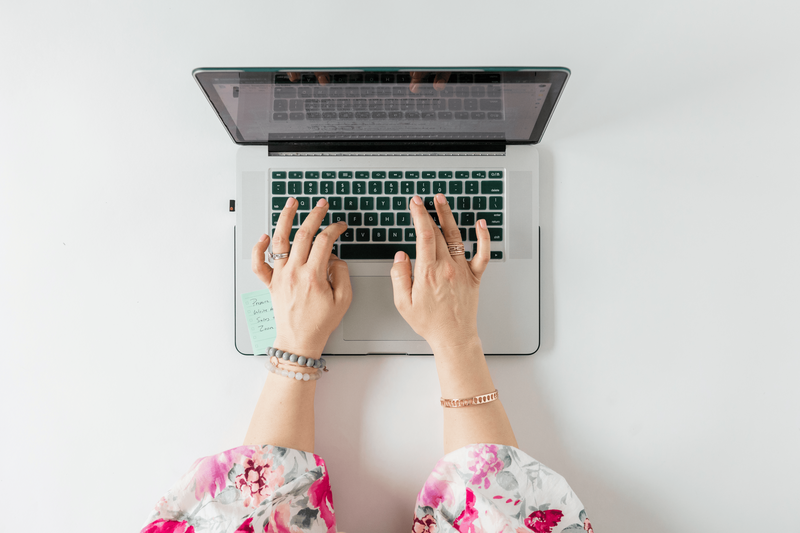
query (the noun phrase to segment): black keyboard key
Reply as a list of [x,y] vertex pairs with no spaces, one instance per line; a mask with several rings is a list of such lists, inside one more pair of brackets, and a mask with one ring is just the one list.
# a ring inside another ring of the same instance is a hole
[[372,242],[379,242],[386,241],[387,236],[386,233],[387,230],[384,228],[374,228],[372,231]]
[[502,194],[503,190],[503,181],[485,181],[481,183],[481,194]]
[[398,228],[390,228],[388,231],[388,240],[391,242],[398,242],[402,241],[402,229]]
[[479,182],[472,180],[470,180],[465,182],[465,188],[466,194],[477,194],[479,190]]
[[350,194],[350,183],[348,182],[336,182],[336,194],[342,195],[349,194]]
[[465,259],[470,260],[471,256],[471,252],[469,251],[465,251],[464,253]]
[[434,198],[432,197],[425,197],[423,200],[423,204],[427,210],[431,211],[435,211],[435,207]]
[[502,241],[503,239],[503,228],[488,228],[488,230],[490,234],[490,240],[493,241]]
[[376,209],[381,210],[389,210],[391,202],[390,203],[390,198],[388,197],[381,196],[376,199],[377,201],[377,205]]
[[345,221],[346,223],[346,214],[342,212],[336,212],[332,213],[332,222],[335,223]]
[[499,196],[490,196],[489,199],[489,209],[496,210],[501,210],[503,207],[503,197]]
[[462,180],[468,179],[470,176],[469,171],[456,171],[456,178]]
[[360,210],[364,211],[366,210],[370,210],[374,209],[374,198],[370,197],[362,197],[360,200]]
[[329,208],[332,210],[341,210],[343,205],[341,197],[329,197],[328,200],[329,204]]
[[376,226],[379,224],[379,220],[378,213],[373,212],[371,213],[364,213],[364,226]]
[[290,180],[299,180],[303,178],[303,172],[301,171],[290,171],[288,176]]
[[468,240],[473,241],[477,241],[477,236],[476,229],[474,228],[468,228]]
[[489,173],[488,177],[491,179],[501,179],[503,176],[503,171],[501,170],[496,170],[494,171],[489,171]]
[[369,179],[369,171],[356,171],[355,176],[356,179],[360,180]]
[[467,240],[467,232],[466,228],[461,227],[459,230],[461,237],[462,242]]
[[459,181],[452,181],[448,183],[448,190],[449,194],[454,194],[459,195],[463,193],[463,182]]
[[451,196],[446,196],[445,198],[448,204],[451,211],[455,209],[455,198]]
[[353,183],[352,181],[352,186],[353,194],[359,195],[363,195],[367,193],[366,186],[366,182],[362,181],[354,181]]
[[379,195],[382,194],[382,187],[383,183],[379,181],[370,181],[368,186],[369,192],[369,194],[375,195]]
[[485,219],[488,226],[497,226],[503,224],[503,212],[477,212],[477,219]]
[[332,180],[336,179],[336,172],[334,171],[322,171],[321,175],[322,179],[327,180]]
[[304,186],[303,194],[310,195],[314,195],[318,194],[318,182],[312,181],[305,181]]
[[394,224],[394,213],[390,212],[386,213],[381,213],[380,216],[380,225],[383,226],[393,226]]
[[411,217],[409,212],[399,212],[401,213],[397,213],[397,225],[400,226],[409,226],[411,223]]
[[453,211],[452,214],[455,224],[458,224],[459,217],[459,213]]
[[306,171],[305,174],[305,179],[315,179],[313,180],[319,179],[320,175],[320,171]]
[[288,194],[295,195],[302,194],[302,181],[288,181]]
[[470,197],[466,196],[461,196],[457,198],[457,209],[461,211],[468,210],[470,209]]
[[416,242],[416,238],[415,229],[413,228],[406,228],[404,232],[405,236],[405,241],[408,242]]
[[280,212],[273,212],[272,215],[272,224],[274,227],[277,223],[280,216]]
[[389,171],[389,178],[394,180],[397,179],[402,179],[403,177],[403,172],[401,171]]
[[351,171],[339,171],[338,174],[338,179],[352,179],[353,177],[353,172]]
[[431,181],[418,181],[417,184],[417,194],[422,195],[431,194]]
[[282,197],[272,196],[272,210],[277,211],[282,210],[288,198],[286,197]]
[[482,179],[486,178],[486,171],[472,171],[472,178],[475,179]]
[[472,199],[472,209],[477,210],[486,210],[487,201],[486,197],[482,196],[477,196]]
[[414,182],[409,182],[403,181],[405,182],[400,182],[401,195],[402,194],[406,195],[409,194],[414,194]]
[[344,210],[349,211],[358,210],[358,197],[344,197]]
[[272,194],[275,195],[285,195],[286,193],[286,182],[272,182]]
[[386,172],[384,171],[372,171],[371,175],[372,179],[385,179],[386,177]]
[[347,222],[348,226],[362,226],[362,215],[359,211],[354,213],[347,213]]
[[415,258],[416,249],[416,245],[400,244],[341,244],[340,258],[344,260],[352,259],[383,259],[388,260],[393,259],[397,251],[402,251],[409,255],[410,258]]
[[493,259],[498,260],[503,258],[503,252],[501,251],[491,251],[490,254],[490,259]]
[[432,190],[433,194],[446,194],[447,192],[446,182],[444,181],[434,181],[432,185]]
[[[350,228],[349,227],[346,231],[341,234],[340,239],[343,242],[352,242],[354,239],[354,229]],[[345,245],[342,245],[343,249]]]
[[311,199],[308,197],[297,197],[296,199],[298,202],[298,210],[302,211],[306,211],[311,209]]
[[334,182],[330,181],[321,181],[320,184],[320,194],[327,195],[325,196],[334,194],[335,187]]
[[468,212],[461,212],[461,225],[466,226],[474,226],[475,222],[475,213],[470,211]]
[[332,254],[336,255],[338,258],[338,251],[339,245],[337,244],[333,244],[332,249]]
[[453,171],[439,171],[438,174],[438,178],[441,179],[452,179],[453,175]]
[[406,199],[403,197],[398,196],[392,198],[392,209],[395,210],[405,210],[406,208]]
[[420,175],[419,171],[406,171],[404,175],[405,179],[419,179]]
[[284,171],[275,171],[273,172],[272,173],[272,178],[275,179],[286,179],[286,172]]
[[274,113],[273,116],[273,120],[278,121],[288,120],[289,116],[288,117],[288,113],[282,112],[278,113]]
[[426,179],[431,180],[436,178],[436,172],[434,171],[423,171],[422,174],[422,179]]
[[385,193],[391,195],[397,195],[399,190],[398,187],[398,182],[396,181],[388,181],[386,182],[385,183]]
[[370,230],[365,228],[357,228],[356,231],[356,240],[360,242],[369,241],[370,239]]

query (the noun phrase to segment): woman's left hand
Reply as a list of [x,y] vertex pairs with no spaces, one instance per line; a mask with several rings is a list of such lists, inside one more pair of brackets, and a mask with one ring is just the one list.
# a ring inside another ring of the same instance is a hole
[[[264,261],[270,238],[264,234],[252,250],[252,270],[270,290],[276,322],[277,332],[275,346],[285,351],[308,357],[319,358],[330,335],[341,321],[352,300],[352,292],[347,264],[331,253],[333,244],[347,228],[346,223],[340,222],[330,225],[314,237],[328,209],[328,202],[322,198],[310,213],[296,233],[289,257],[281,259],[274,258],[274,269]],[[298,205],[296,198],[289,198],[280,215],[272,242],[273,254],[290,253],[290,233]]]

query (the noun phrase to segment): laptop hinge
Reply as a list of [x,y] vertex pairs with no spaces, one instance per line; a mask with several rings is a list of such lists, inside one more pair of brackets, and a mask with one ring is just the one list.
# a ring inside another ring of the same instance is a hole
[[314,141],[270,141],[268,146],[270,156],[312,156],[316,155],[327,156],[420,156],[456,155],[463,156],[505,156],[506,144],[504,140],[435,141],[411,140],[400,141],[396,140],[326,141]]

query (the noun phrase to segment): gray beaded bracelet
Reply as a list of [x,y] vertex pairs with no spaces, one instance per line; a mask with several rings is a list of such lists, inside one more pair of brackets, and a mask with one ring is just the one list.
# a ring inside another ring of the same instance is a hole
[[265,365],[269,372],[300,381],[313,381],[319,379],[322,375],[322,371],[317,371],[310,373],[297,372],[286,369],[277,368],[269,359]]
[[270,357],[276,357],[298,365],[321,370],[326,367],[326,361],[324,358],[316,359],[300,356],[283,351],[274,347],[269,347],[266,351],[266,355]]

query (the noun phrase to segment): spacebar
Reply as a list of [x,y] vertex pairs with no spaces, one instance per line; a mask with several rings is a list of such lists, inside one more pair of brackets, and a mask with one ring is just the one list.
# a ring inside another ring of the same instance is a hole
[[416,244],[346,244],[342,243],[340,246],[339,258],[344,260],[351,259],[393,259],[397,251],[401,251],[405,252],[413,259],[415,258]]

